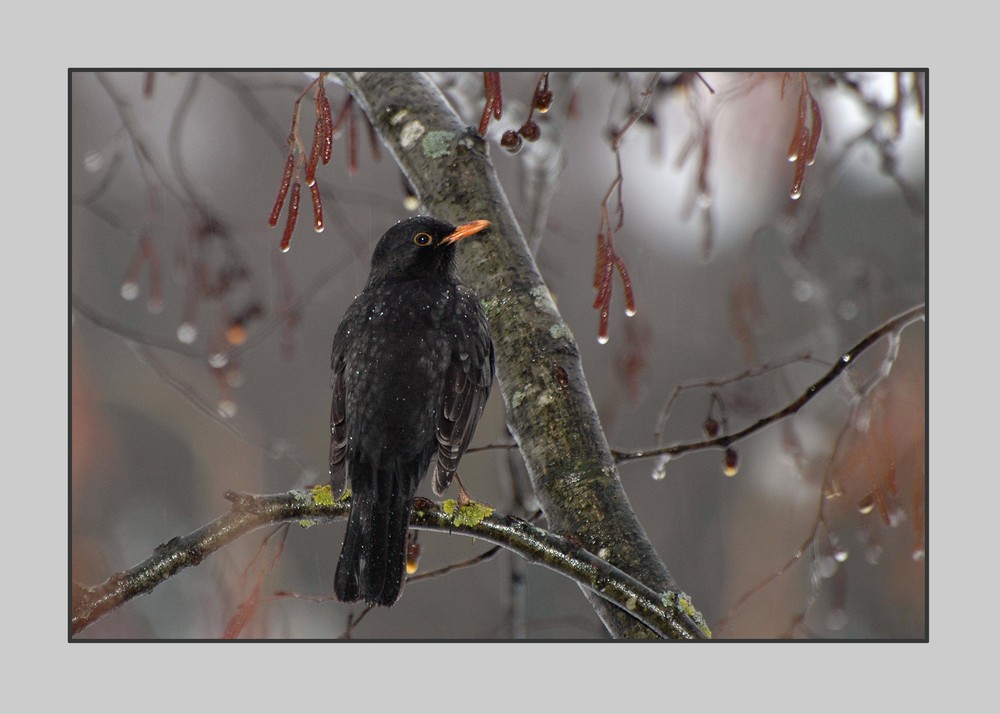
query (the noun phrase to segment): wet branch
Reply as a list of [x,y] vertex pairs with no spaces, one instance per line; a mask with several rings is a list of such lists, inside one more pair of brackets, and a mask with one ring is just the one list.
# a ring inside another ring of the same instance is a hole
[[870,347],[884,337],[897,333],[910,324],[926,317],[926,304],[920,304],[896,316],[869,333],[853,347],[842,354],[833,367],[818,380],[811,385],[796,399],[781,409],[758,420],[740,431],[697,442],[629,452],[613,451],[616,463],[659,456],[675,457],[691,452],[714,448],[725,448],[779,420],[796,413],[856,361],[858,357]]
[[[565,575],[641,622],[657,637],[676,639],[705,639],[711,635],[684,593],[654,591],[589,552],[573,541],[535,526],[520,518],[493,513],[474,523],[461,517],[462,510],[450,516],[441,505],[418,497],[411,518],[411,528],[466,535],[502,546],[528,560]],[[225,497],[233,503],[229,512],[190,534],[173,538],[155,549],[151,556],[131,569],[112,575],[103,585],[88,587],[73,583],[71,634],[78,634],[103,616],[137,596],[150,592],[158,585],[185,568],[199,564],[208,556],[240,537],[260,528],[292,522],[308,525],[345,518],[349,512],[350,499],[334,501],[327,486],[270,495],[256,495],[227,492]]]

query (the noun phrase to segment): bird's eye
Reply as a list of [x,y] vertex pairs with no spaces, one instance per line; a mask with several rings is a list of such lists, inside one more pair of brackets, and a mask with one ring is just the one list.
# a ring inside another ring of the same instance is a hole
[[419,246],[426,246],[431,244],[432,238],[430,234],[421,232],[415,235],[413,239],[414,243]]

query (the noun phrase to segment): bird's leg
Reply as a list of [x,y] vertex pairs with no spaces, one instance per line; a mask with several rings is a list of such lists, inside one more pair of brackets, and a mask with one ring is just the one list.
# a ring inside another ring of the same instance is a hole
[[457,502],[459,508],[473,501],[473,500],[464,486],[457,472],[454,477],[458,487],[459,491]]

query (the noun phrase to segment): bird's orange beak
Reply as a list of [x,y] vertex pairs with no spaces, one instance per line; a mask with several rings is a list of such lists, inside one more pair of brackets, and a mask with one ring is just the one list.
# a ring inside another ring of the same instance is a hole
[[491,225],[490,221],[484,220],[476,220],[457,226],[453,232],[441,240],[441,245],[452,244],[472,235],[478,233]]

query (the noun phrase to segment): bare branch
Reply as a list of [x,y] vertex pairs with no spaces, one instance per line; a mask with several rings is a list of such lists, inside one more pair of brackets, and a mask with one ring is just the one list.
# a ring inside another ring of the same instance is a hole
[[926,317],[926,307],[923,303],[908,310],[885,323],[866,335],[861,341],[841,356],[830,370],[810,386],[796,399],[781,409],[760,419],[739,431],[698,442],[630,452],[613,451],[616,462],[621,462],[658,456],[676,457],[690,452],[704,450],[710,448],[725,448],[779,420],[796,413],[832,382],[853,363],[857,357],[882,338],[896,334],[910,324]]
[[[462,518],[463,510],[452,510],[451,516],[443,506],[422,498],[417,498],[411,518],[411,528],[462,534],[491,542],[517,553],[530,562],[542,565],[566,575],[641,623],[656,637],[678,639],[703,639],[710,636],[704,621],[691,605],[686,595],[675,591],[658,592],[640,583],[600,558],[594,556],[573,540],[542,529],[516,517],[491,514],[478,520]],[[174,538],[156,548],[151,556],[131,569],[114,575],[98,587],[87,587],[74,583],[71,632],[75,635],[112,610],[139,595],[147,593],[182,569],[199,564],[208,556],[243,535],[262,527],[295,522],[305,525],[336,520],[348,516],[350,499],[333,500],[328,486],[271,495],[255,495],[227,492],[225,497],[234,504],[228,513],[188,535]]]

